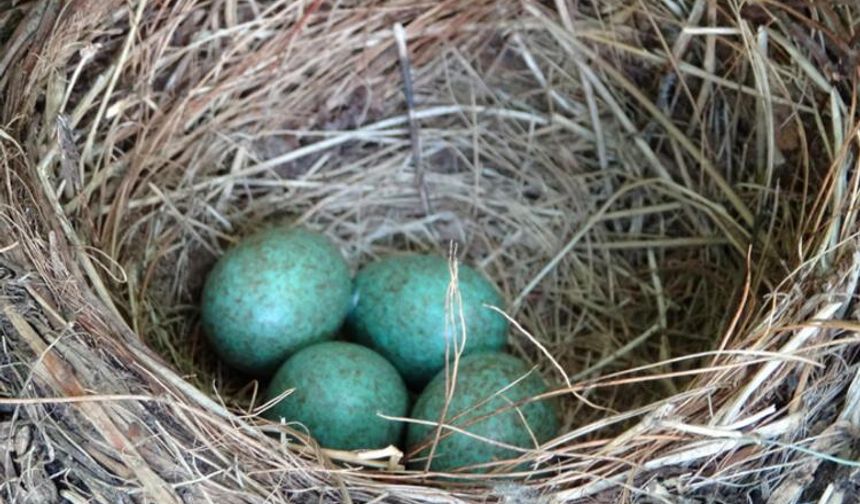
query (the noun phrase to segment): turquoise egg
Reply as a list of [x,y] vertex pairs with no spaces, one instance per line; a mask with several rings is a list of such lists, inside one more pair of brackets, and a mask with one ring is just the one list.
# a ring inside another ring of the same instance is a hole
[[[445,365],[446,346],[453,352],[452,340],[462,344],[459,310],[455,304],[452,320],[457,321],[457,329],[452,331],[446,316],[446,297],[451,279],[448,260],[440,256],[422,255],[405,255],[390,257],[367,265],[359,271],[354,280],[354,306],[347,320],[347,324],[356,341],[375,349],[392,362],[404,377],[408,385],[418,390]],[[471,267],[461,264],[458,267],[458,285],[462,303],[462,311],[466,335],[464,354],[483,351],[499,351],[506,343],[507,319],[484,304],[504,308],[504,300],[493,284]]]
[[277,397],[286,390],[295,389],[264,414],[268,419],[302,423],[322,447],[345,450],[382,448],[386,446],[399,444],[404,426],[401,422],[380,418],[377,413],[403,418],[408,413],[409,403],[408,390],[396,369],[380,355],[365,347],[353,343],[334,341],[314,345],[297,352],[278,369],[266,391],[267,401]]
[[231,367],[253,375],[262,376],[270,375],[289,355],[310,344],[331,339],[342,324],[351,304],[351,281],[349,269],[338,249],[325,236],[300,228],[274,227],[252,234],[223,255],[209,274],[203,289],[201,310],[202,326],[216,354]]
[[[453,398],[450,402],[445,419],[442,423],[457,427],[471,434],[503,444],[529,449],[536,448],[532,433],[539,444],[554,438],[559,428],[557,405],[553,399],[520,404],[514,409],[511,405],[547,392],[547,387],[535,370],[524,379],[531,369],[525,362],[511,355],[500,353],[481,353],[462,358],[459,363]],[[431,470],[439,472],[451,472],[458,468],[517,458],[521,452],[443,428],[442,435],[431,460]],[[414,419],[439,422],[446,400],[446,376],[443,370],[434,377],[418,398],[410,416]],[[430,445],[434,439],[436,427],[410,422],[407,433],[408,452],[413,453],[409,466],[422,470],[426,465]],[[478,467],[462,470],[472,472],[487,472],[490,467]]]

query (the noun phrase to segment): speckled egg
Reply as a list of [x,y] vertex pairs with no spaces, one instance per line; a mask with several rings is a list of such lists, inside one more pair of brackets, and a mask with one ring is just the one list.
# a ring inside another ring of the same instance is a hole
[[[404,377],[408,385],[418,390],[445,365],[446,345],[451,345],[455,333],[458,344],[462,342],[459,329],[452,331],[446,317],[446,298],[451,278],[448,260],[440,256],[424,255],[403,255],[390,257],[367,265],[358,272],[354,281],[354,306],[347,320],[347,324],[356,341],[374,348],[392,362]],[[502,315],[483,305],[489,305],[503,308],[504,302],[500,293],[490,281],[469,266],[460,264],[458,268],[458,287],[462,302],[462,313],[466,331],[464,353],[501,350],[506,343],[507,321]],[[455,304],[454,319],[461,329],[459,314]]]
[[351,281],[349,269],[338,249],[325,236],[300,228],[273,227],[251,235],[223,255],[208,276],[203,290],[201,315],[203,328],[216,354],[231,367],[250,374],[260,376],[270,375],[289,355],[310,344],[330,339],[342,324],[351,304]]
[[[547,388],[540,376],[521,360],[511,355],[500,353],[482,353],[464,357],[460,360],[454,394],[443,423],[455,426],[479,437],[522,448],[536,448],[532,433],[539,444],[554,438],[559,428],[557,405],[553,399],[519,404],[519,413],[511,405],[546,392]],[[520,452],[449,430],[443,429],[441,438],[432,457],[431,470],[441,472],[451,472],[458,468],[468,472],[486,472],[491,467],[466,467],[517,458]],[[439,422],[446,400],[446,376],[443,370],[434,377],[418,398],[411,413],[411,418]],[[409,464],[414,468],[422,469],[426,466],[429,449],[437,427],[410,423],[407,435],[408,452],[413,453]]]
[[404,423],[381,418],[377,413],[404,418],[409,408],[409,396],[406,386],[396,369],[383,357],[370,349],[353,343],[334,341],[316,344],[301,350],[285,362],[275,374],[266,392],[267,401],[272,399],[289,389],[295,389],[264,414],[271,419],[302,423],[323,447],[345,450],[382,448],[400,443]]

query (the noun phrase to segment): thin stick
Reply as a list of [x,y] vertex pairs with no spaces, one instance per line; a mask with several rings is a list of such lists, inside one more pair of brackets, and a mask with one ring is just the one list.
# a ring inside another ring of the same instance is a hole
[[403,84],[403,89],[408,111],[408,121],[413,161],[415,169],[415,180],[425,214],[429,215],[433,213],[424,176],[424,168],[422,160],[420,138],[415,112],[414,96],[411,72],[406,41],[406,35],[402,24],[396,22],[393,27],[393,31],[397,45]]

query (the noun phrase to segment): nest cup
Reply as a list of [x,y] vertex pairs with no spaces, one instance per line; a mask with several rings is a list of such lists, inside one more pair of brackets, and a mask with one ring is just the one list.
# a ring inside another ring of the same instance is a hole
[[[849,41],[860,9],[687,1],[548,3],[508,1],[419,4],[394,2],[71,2],[63,10],[23,1],[0,13],[2,115],[0,223],[0,445],[10,446],[0,495],[13,501],[180,502],[426,502],[469,501],[544,502],[707,497],[727,501],[793,502],[826,490],[845,493],[852,469],[851,434],[859,423],[852,297],[857,280],[855,119],[850,84],[857,61]],[[197,304],[205,274],[222,252],[246,234],[277,221],[322,231],[340,247],[353,268],[401,250],[448,254],[486,273],[504,292],[512,325],[508,350],[537,367],[562,405],[562,433],[483,474],[447,479],[422,471],[404,471],[399,450],[359,453],[322,450],[299,426],[270,424],[257,418],[260,384],[219,365],[200,333]]]

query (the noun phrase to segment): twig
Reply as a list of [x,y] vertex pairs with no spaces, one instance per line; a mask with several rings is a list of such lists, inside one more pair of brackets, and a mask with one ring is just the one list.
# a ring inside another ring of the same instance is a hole
[[59,146],[61,171],[60,170],[61,179],[64,189],[64,194],[67,200],[72,198],[79,193],[82,187],[82,183],[78,169],[78,164],[80,161],[80,155],[75,144],[72,131],[69,125],[68,118],[63,114],[58,114],[56,120],[57,141]]
[[421,155],[421,148],[419,131],[415,114],[414,94],[413,89],[411,71],[408,55],[405,30],[400,23],[394,23],[393,31],[397,45],[404,92],[408,113],[408,120],[412,150],[413,163],[415,168],[415,179],[425,214],[429,215],[433,213],[424,174],[424,168]]

